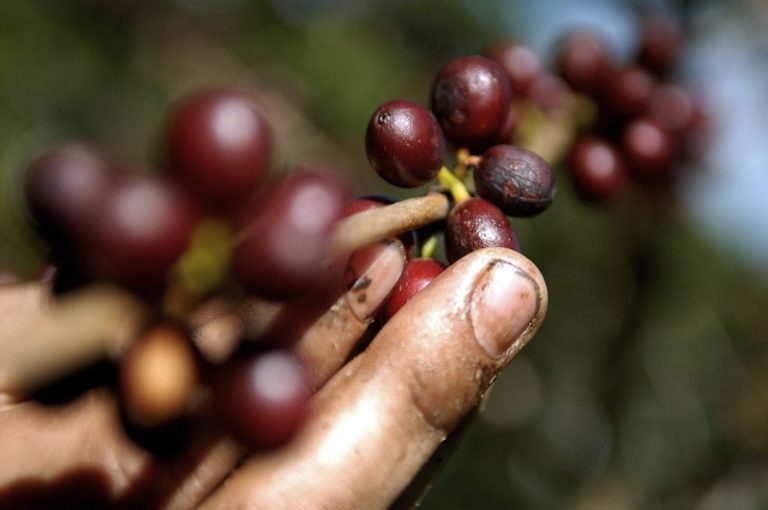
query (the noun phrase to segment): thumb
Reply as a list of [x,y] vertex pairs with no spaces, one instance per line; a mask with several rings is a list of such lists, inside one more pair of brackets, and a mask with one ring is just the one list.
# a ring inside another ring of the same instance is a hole
[[280,451],[255,456],[207,502],[214,508],[385,508],[396,499],[440,444],[479,402],[494,378],[537,331],[547,308],[547,294],[542,275],[528,259],[516,252],[497,248],[477,251],[455,263],[403,307],[374,339],[369,348],[341,369],[315,397],[308,423],[293,443]]

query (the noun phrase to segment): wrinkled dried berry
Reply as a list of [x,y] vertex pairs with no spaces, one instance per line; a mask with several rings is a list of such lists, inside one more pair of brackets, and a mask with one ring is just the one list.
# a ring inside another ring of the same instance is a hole
[[498,207],[506,214],[512,216],[533,216],[545,210],[552,202],[555,192],[555,178],[551,168],[539,155],[512,145],[496,145],[485,152],[474,175],[475,184],[478,194]]

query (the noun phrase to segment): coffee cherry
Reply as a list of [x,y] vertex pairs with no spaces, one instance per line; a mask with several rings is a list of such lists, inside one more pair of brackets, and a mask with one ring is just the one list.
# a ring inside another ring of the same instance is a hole
[[232,275],[248,291],[273,299],[286,299],[315,288],[323,276],[322,264],[326,256],[331,233],[341,211],[343,200],[343,194],[339,184],[328,176],[309,170],[301,170],[294,173],[274,188],[266,199],[251,211],[242,228],[239,241],[234,250],[232,261]]
[[481,198],[471,198],[456,205],[451,212],[447,221],[445,233],[445,242],[447,259],[452,263],[475,250],[490,247],[503,247],[520,251],[519,241],[507,217],[496,206]]
[[498,63],[503,69],[508,77],[513,95],[520,96],[527,96],[533,83],[542,70],[542,65],[538,55],[531,49],[521,44],[510,41],[502,40],[493,43],[484,50],[483,54]]
[[171,172],[190,187],[200,198],[217,208],[229,210],[238,206],[250,198],[263,175],[267,172],[272,152],[272,136],[270,127],[246,95],[233,90],[214,90],[201,93],[185,99],[180,103],[171,118],[167,135],[167,149]]
[[613,115],[624,118],[644,113],[648,108],[656,87],[656,82],[652,75],[640,66],[632,65],[624,68],[616,72],[611,79],[607,93],[607,107],[612,110]]
[[653,16],[645,19],[642,24],[640,45],[637,58],[639,63],[658,76],[666,76],[671,70],[680,51],[682,40],[679,26],[671,19],[659,16]]
[[25,176],[24,194],[27,206],[32,215],[39,232],[51,243],[59,245],[57,251],[74,242],[74,238],[79,237],[82,231],[91,228],[98,219],[97,206],[103,199],[110,185],[110,179],[107,163],[95,150],[84,145],[69,145],[53,149],[43,154],[31,164]]
[[585,93],[594,97],[599,95],[603,92],[614,66],[613,57],[608,44],[597,33],[587,30],[578,30],[568,34],[560,43],[556,66],[560,76],[576,91]]
[[145,427],[154,427],[166,424],[185,415],[198,379],[195,355],[184,331],[170,324],[158,324],[142,334],[126,354],[120,365],[120,382],[122,401],[127,415],[137,425]]
[[139,293],[154,293],[163,289],[170,269],[185,251],[189,244],[200,217],[195,205],[180,188],[168,182],[150,178],[134,176],[116,180],[92,214],[99,219],[84,236],[81,247],[86,274],[92,278],[103,279],[120,284]]
[[625,180],[625,168],[620,154],[613,146],[603,139],[593,136],[587,136],[578,140],[571,153],[568,160],[568,167],[573,185],[578,196],[583,200],[596,202],[610,200],[618,194]]
[[520,101],[512,101],[507,111],[504,122],[493,141],[494,144],[510,143],[517,128],[520,122],[522,113],[522,105]]
[[645,117],[641,117],[634,120],[627,126],[623,134],[621,148],[632,175],[640,180],[654,179],[667,171],[672,164],[676,149],[674,140],[671,134],[655,121]]
[[571,91],[568,85],[561,79],[555,75],[548,73],[542,73],[536,79],[532,85],[530,91],[530,98],[545,112],[552,112],[564,109],[568,104],[568,102],[571,97]]
[[391,319],[413,296],[424,288],[436,278],[446,267],[433,259],[421,258],[417,258],[408,261],[405,267],[398,283],[385,304],[382,309],[382,314],[385,320]]
[[551,204],[555,191],[555,179],[551,167],[540,157],[534,153],[512,145],[496,145],[485,152],[474,174],[474,180],[478,194],[498,207],[507,215],[516,216],[531,216],[540,213]]
[[656,88],[650,99],[649,115],[670,132],[678,133],[694,126],[698,113],[698,106],[692,95],[682,86],[671,84],[666,84]]
[[253,449],[275,448],[287,442],[295,433],[303,422],[311,393],[307,371],[291,353],[277,350],[260,353],[239,354],[218,369],[213,384],[215,403],[221,417],[235,436],[247,446]]
[[438,73],[433,85],[431,107],[444,131],[446,138],[457,146],[467,147],[474,150],[481,150],[494,141],[502,130],[512,97],[509,81],[503,69],[494,61],[481,56],[470,56],[457,58],[447,63]]
[[445,138],[435,117],[429,110],[411,101],[399,100],[385,103],[375,111],[369,122],[366,134],[366,151],[370,164],[379,175],[392,184],[408,188],[422,185],[435,178],[445,159]]

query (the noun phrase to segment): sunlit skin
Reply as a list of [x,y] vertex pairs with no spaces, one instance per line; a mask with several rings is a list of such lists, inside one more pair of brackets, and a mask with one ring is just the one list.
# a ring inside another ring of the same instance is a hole
[[[5,460],[0,468],[0,506],[82,504],[82,498],[101,508],[136,505],[161,508],[386,508],[395,500],[460,420],[478,404],[489,384],[535,333],[547,309],[546,287],[536,267],[520,254],[502,248],[476,251],[445,271],[401,309],[363,352],[348,362],[339,358],[329,369],[309,370],[319,391],[313,396],[305,424],[289,444],[276,450],[251,452],[207,427],[204,417],[192,428],[187,449],[170,457],[155,458],[128,440],[119,425],[114,395],[107,389],[94,390],[65,407],[50,408],[33,402],[8,402],[0,415],[0,448]],[[351,299],[343,297],[303,334],[344,349],[355,344],[389,292],[372,292],[381,285],[391,290],[404,266],[387,257],[363,272],[370,278],[367,307],[350,310]],[[0,288],[0,345],[20,341],[29,322],[44,320],[49,297],[38,283]],[[329,357],[314,357],[304,349],[304,361],[312,369],[320,367]]]

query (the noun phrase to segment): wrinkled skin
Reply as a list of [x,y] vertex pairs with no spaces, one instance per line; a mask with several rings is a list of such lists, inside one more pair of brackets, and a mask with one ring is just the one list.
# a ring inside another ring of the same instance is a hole
[[[182,452],[155,458],[131,442],[120,427],[115,396],[107,389],[91,390],[69,404],[51,407],[35,402],[5,401],[0,414],[0,450],[4,460],[0,469],[0,508],[64,506],[110,508],[384,508],[409,501],[399,498],[436,449],[479,402],[495,377],[535,333],[546,311],[547,297],[544,281],[534,265],[517,252],[495,248],[476,251],[449,268],[397,313],[362,352],[346,360],[398,278],[404,264],[404,252],[393,243],[383,243],[367,257],[372,262],[358,274],[371,282],[364,286],[355,286],[294,336],[297,354],[311,367],[316,391],[306,424],[288,446],[269,452],[248,452],[207,425],[203,415],[190,430],[188,444]],[[0,343],[22,341],[28,324],[44,320],[48,297],[40,284],[0,286]],[[255,312],[276,328],[292,312],[290,303]]]

